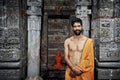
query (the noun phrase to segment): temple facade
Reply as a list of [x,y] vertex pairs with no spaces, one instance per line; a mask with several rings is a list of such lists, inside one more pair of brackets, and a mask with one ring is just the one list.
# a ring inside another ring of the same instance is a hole
[[93,80],[120,80],[120,0],[72,0],[74,1],[68,0],[0,0],[0,80],[64,80],[65,75],[66,63],[64,59],[64,43],[65,39],[73,35],[70,23],[71,18],[75,16],[82,19],[83,21],[84,30],[83,34],[88,37],[92,38],[94,41],[94,50],[95,58],[94,56],[95,64],[95,79]]

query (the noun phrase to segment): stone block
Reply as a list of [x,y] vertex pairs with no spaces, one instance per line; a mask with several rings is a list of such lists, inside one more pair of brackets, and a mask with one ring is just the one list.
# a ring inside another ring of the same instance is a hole
[[114,9],[113,13],[115,17],[118,16],[120,16],[120,1],[119,0],[115,0],[113,3],[113,7]]
[[105,62],[100,62],[96,59],[98,58],[95,58],[95,62],[96,68],[99,67],[109,69],[107,68],[112,68],[110,69],[115,68],[120,68],[120,63],[119,62],[115,62],[105,61],[107,62],[103,61]]
[[110,62],[116,61],[120,61],[120,54],[118,50],[113,51],[109,51],[105,50],[107,51],[103,50],[105,51],[100,51],[99,56],[99,61],[112,61]]
[[5,0],[5,5],[8,6],[19,6],[19,0]]
[[42,15],[42,13],[41,8],[33,6],[29,7],[29,9],[27,10],[27,14],[30,15]]
[[108,42],[113,41],[114,37],[113,36],[113,20],[111,19],[100,19],[100,30],[98,34],[100,34],[100,41],[103,42]]
[[115,18],[114,21],[114,38],[116,42],[120,42],[120,19],[119,18]]
[[100,12],[99,15],[101,17],[112,17],[113,15],[113,9],[107,8],[100,8],[99,11]]
[[34,76],[36,77],[31,77],[24,80],[44,80],[39,76]]
[[119,53],[120,51],[119,49],[120,45],[119,47],[120,44],[116,42],[100,42],[99,39],[95,38],[94,40],[95,46],[95,53],[99,61],[119,61],[120,60],[120,56]]
[[0,80],[21,80],[21,73],[20,69],[0,69]]
[[17,68],[18,68],[18,69],[22,67],[22,62],[18,61],[20,62],[0,62],[0,69],[1,69],[10,68],[8,69],[14,68],[12,69]]
[[30,6],[42,6],[42,0],[27,0],[27,5]]
[[29,31],[33,30],[37,31],[41,29],[40,25],[41,19],[42,18],[37,16],[33,15],[35,16],[29,16],[28,19],[28,29]]
[[[109,0],[99,0],[101,1],[96,1],[96,3],[99,3],[99,7],[102,8],[107,8],[105,7],[112,8],[113,8],[113,1]],[[94,2],[95,2],[95,1],[94,0]]]
[[7,49],[0,49],[0,62],[7,61],[19,61],[21,57],[21,51],[16,49],[9,49],[11,50]]
[[101,42],[100,44],[99,42],[100,50],[101,51],[105,50],[109,51],[113,51],[118,50],[119,43],[113,42]]
[[116,79],[114,80],[118,79],[119,80],[120,78],[120,69],[103,69],[97,68],[97,73],[98,79],[99,79],[103,80],[101,79],[105,80]]
[[111,28],[100,28],[100,42],[108,42],[113,41],[113,29]]
[[114,33],[114,38],[116,42],[120,42],[120,28],[115,28]]

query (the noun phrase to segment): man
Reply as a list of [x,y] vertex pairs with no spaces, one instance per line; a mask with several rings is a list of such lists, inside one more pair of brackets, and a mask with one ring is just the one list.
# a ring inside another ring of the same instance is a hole
[[71,20],[71,24],[74,34],[72,37],[66,39],[64,43],[64,54],[65,60],[68,66],[67,65],[65,76],[65,80],[94,80],[94,56],[93,43],[92,39],[91,39],[87,37],[82,34],[83,30],[82,20],[78,18],[74,18]]

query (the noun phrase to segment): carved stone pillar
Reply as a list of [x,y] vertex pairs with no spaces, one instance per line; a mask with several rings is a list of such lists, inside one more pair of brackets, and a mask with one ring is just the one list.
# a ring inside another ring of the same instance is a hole
[[41,27],[41,19],[42,13],[41,9],[42,5],[42,1],[40,0],[28,0],[27,2],[28,8],[27,12],[28,16],[28,63],[27,74],[28,80],[43,80],[39,77],[40,67],[40,39],[41,35],[40,37]]
[[91,10],[86,8],[88,7],[89,4],[90,6],[90,0],[89,2],[85,0],[79,1],[81,0],[77,0],[76,9],[76,17],[81,18],[83,22],[84,30],[83,34],[89,37],[90,33],[89,35],[90,25],[90,19],[88,15],[89,14],[91,14]]
[[92,26],[93,32],[92,37],[94,38],[95,48],[95,65],[96,63],[95,70],[95,80],[120,80],[120,0],[102,0],[96,1],[98,0],[93,0],[93,5],[92,10],[93,8],[92,19]]

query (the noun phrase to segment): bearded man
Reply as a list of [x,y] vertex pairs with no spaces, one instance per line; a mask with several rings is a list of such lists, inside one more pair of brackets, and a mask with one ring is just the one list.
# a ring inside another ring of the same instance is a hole
[[77,19],[76,17],[72,19],[71,22],[72,29],[74,33],[74,35],[69,38],[66,39],[64,43],[64,54],[65,60],[67,64],[67,66],[65,74],[65,80],[94,80],[94,53],[93,44],[93,40],[83,35],[83,27],[84,29],[82,22],[82,20],[78,18]]

